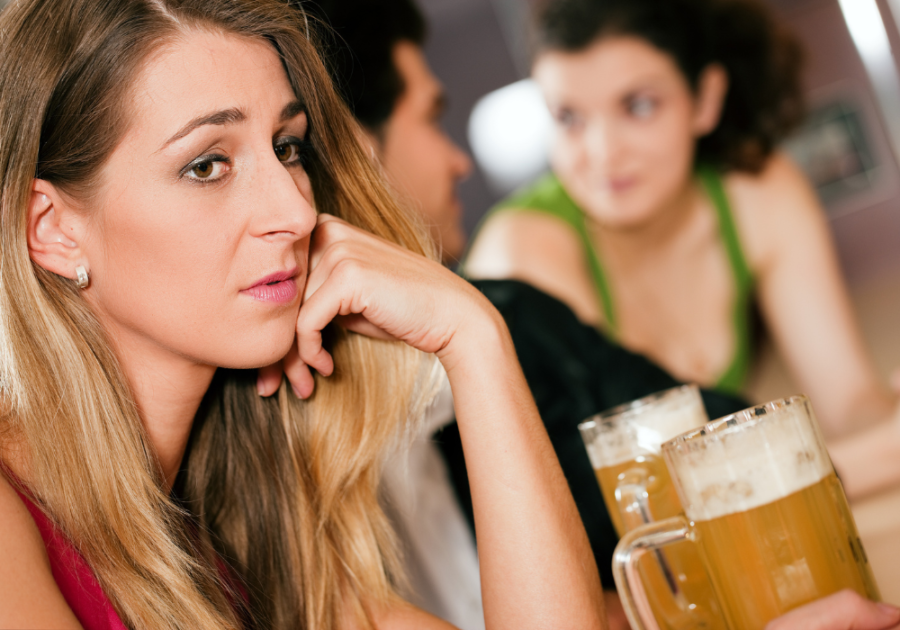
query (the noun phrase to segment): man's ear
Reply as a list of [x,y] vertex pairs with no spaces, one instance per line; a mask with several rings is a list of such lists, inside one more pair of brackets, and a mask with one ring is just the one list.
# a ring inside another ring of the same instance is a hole
[[693,126],[696,137],[701,137],[710,133],[718,126],[729,87],[729,80],[727,72],[721,64],[713,63],[706,67],[701,73],[697,87],[696,107],[694,117]]
[[76,266],[82,266],[89,270],[88,262],[81,246],[84,235],[84,220],[54,186],[45,180],[35,179],[33,183],[28,210],[27,239],[30,257],[39,266],[60,276],[77,279]]

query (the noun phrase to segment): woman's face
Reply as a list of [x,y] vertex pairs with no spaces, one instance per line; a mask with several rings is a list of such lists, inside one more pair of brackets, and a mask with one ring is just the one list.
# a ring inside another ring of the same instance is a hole
[[309,179],[305,171],[307,120],[275,51],[266,44],[219,33],[200,31],[183,36],[151,58],[136,83],[128,113],[132,125],[103,168],[99,195],[89,208],[85,240],[80,244],[91,273],[91,283],[85,294],[119,348],[180,357],[199,364],[240,368],[261,366],[279,360],[290,348],[306,272],[309,237],[316,219]]
[[551,160],[555,172],[571,196],[592,218],[606,226],[626,229],[643,225],[686,190],[692,171],[696,138],[714,129],[718,116],[717,102],[712,112],[703,96],[696,97],[686,79],[672,58],[643,40],[632,37],[613,37],[600,40],[585,50],[573,53],[552,51],[542,54],[536,62],[533,74],[544,95],[556,125],[557,132]]

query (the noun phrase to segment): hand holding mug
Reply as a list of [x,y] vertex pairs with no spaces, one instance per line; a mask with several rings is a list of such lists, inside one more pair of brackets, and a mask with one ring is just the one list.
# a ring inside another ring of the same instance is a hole
[[766,626],[766,630],[792,630],[801,628],[806,630],[900,630],[900,609],[887,604],[873,602],[864,598],[853,590],[844,590],[830,596],[796,609],[772,621]]

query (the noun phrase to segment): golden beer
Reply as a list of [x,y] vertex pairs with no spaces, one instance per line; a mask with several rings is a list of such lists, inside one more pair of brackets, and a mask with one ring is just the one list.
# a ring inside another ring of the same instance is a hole
[[[660,452],[662,442],[702,425],[708,420],[697,387],[684,385],[607,411],[580,426],[609,513],[620,536],[639,525],[683,514],[683,509]],[[678,630],[689,628],[725,628],[710,583],[697,550],[691,543],[682,543],[640,559],[639,569],[656,622],[662,630]]]
[[650,512],[653,520],[661,520],[684,513],[676,491],[664,462],[659,454],[638,455],[627,461],[595,470],[605,503],[617,532],[621,536],[630,529],[625,527],[620,507],[616,497],[616,491],[621,481],[629,479],[643,479],[648,498]]
[[764,628],[767,622],[799,606],[844,589],[851,589],[870,599],[878,600],[880,596],[839,481],[833,472],[817,483],[768,504],[746,511],[695,523],[705,561],[730,627],[734,630],[752,630]]
[[[639,569],[655,619],[661,630],[677,630],[691,628],[725,628],[707,575],[697,549],[692,543],[684,542],[661,550],[656,555],[647,555],[639,561]],[[634,460],[595,471],[609,512],[620,537],[626,531],[615,494],[619,481],[645,475],[647,496],[650,515],[653,521],[666,519],[683,513],[682,507],[663,460],[657,455],[637,456]]]
[[614,574],[626,611],[635,630],[644,629],[646,618],[638,596],[645,580],[636,573],[644,558],[690,539],[695,543],[730,630],[763,630],[768,622],[797,607],[849,587],[871,600],[880,598],[842,488],[832,466],[807,398],[798,396],[733,414],[664,443],[661,451],[686,515],[636,528],[621,539],[614,562]]

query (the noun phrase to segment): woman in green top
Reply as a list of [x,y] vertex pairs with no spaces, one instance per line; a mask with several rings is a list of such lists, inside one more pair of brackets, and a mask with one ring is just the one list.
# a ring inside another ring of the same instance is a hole
[[[734,392],[742,386],[752,353],[747,310],[755,300],[769,330],[800,385],[814,400],[827,437],[837,439],[896,414],[896,396],[880,381],[866,351],[847,296],[825,218],[812,189],[796,167],[774,148],[801,118],[800,47],[760,2],[752,0],[544,0],[537,11],[537,50],[532,71],[558,128],[551,160],[554,173],[503,204],[488,216],[473,244],[464,271],[472,278],[513,277],[530,283],[567,303],[583,321],[594,325],[629,349],[641,352],[683,380]],[[858,496],[900,477],[900,423],[881,423],[861,438],[834,444],[832,454],[851,496]],[[886,466],[870,466],[873,458],[883,458]]]

